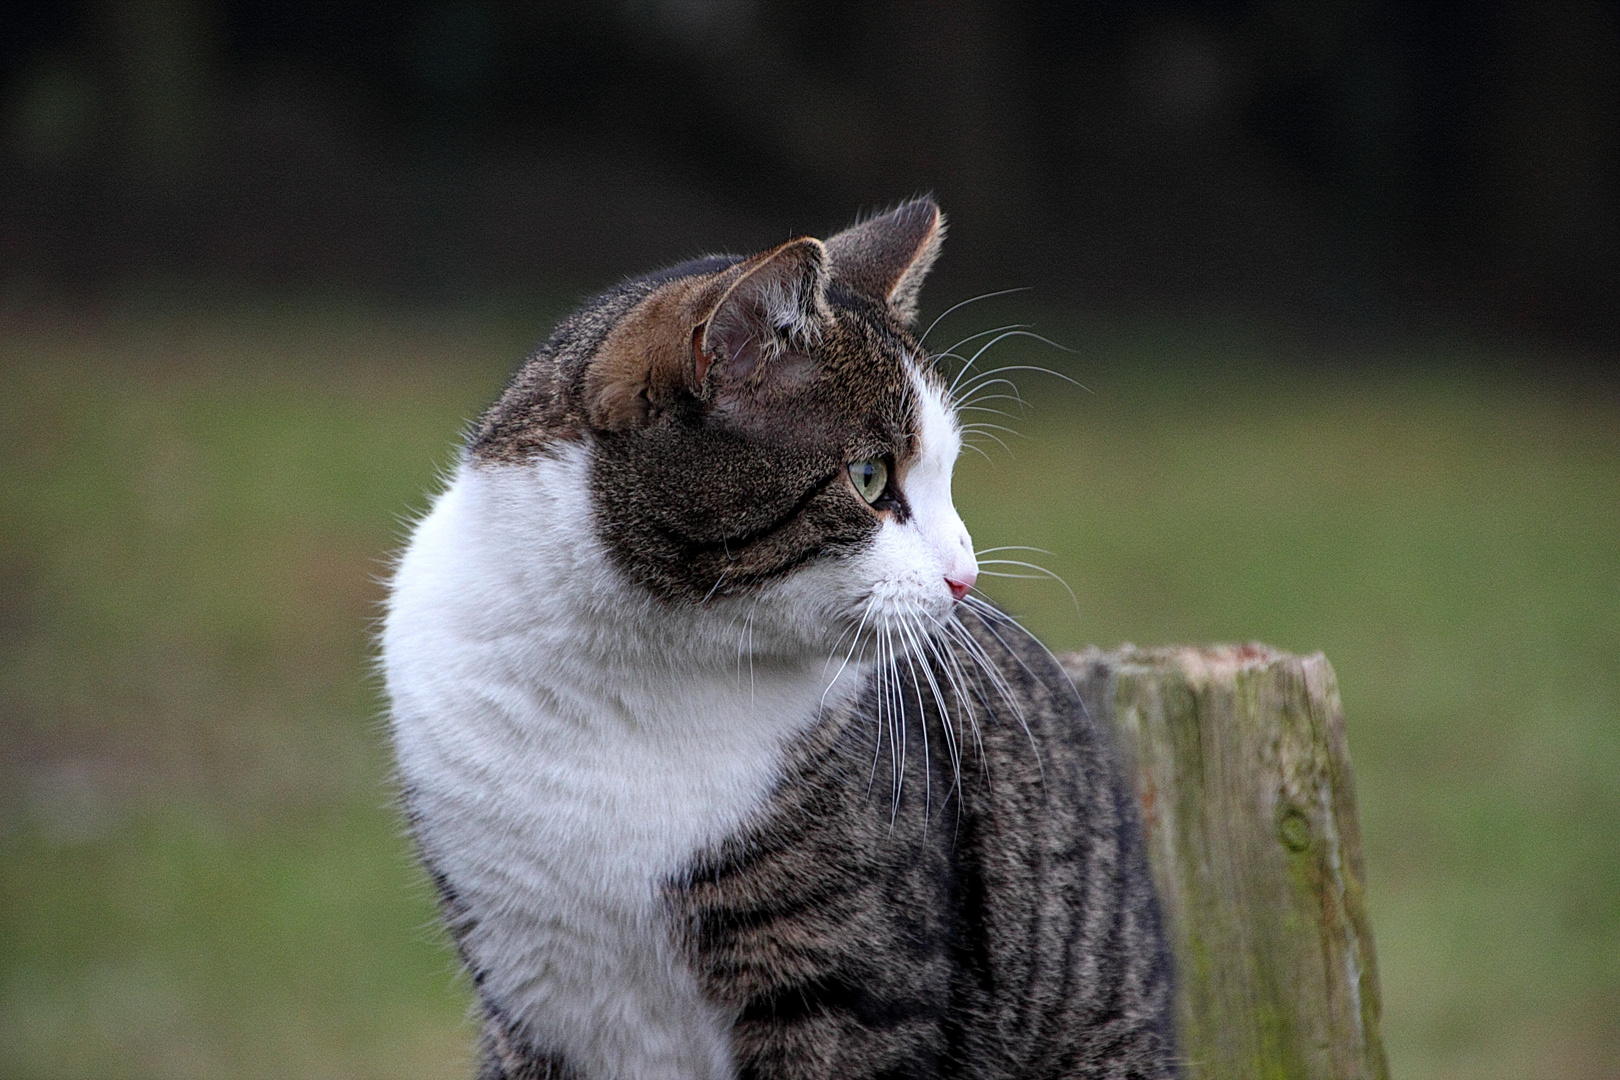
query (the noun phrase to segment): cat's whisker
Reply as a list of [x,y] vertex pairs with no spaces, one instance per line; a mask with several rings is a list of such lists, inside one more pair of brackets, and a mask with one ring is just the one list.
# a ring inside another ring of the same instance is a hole
[[902,614],[896,621],[896,627],[905,646],[903,653],[908,669],[911,673],[911,684],[916,696],[919,724],[922,741],[925,797],[923,827],[925,836],[931,813],[931,761],[926,712],[922,696],[922,684],[918,678],[917,663],[907,638],[908,619]]
[[881,617],[874,621],[871,639],[873,654],[873,675],[875,683],[873,698],[873,716],[875,727],[874,759],[868,789],[869,798],[875,785],[876,772],[881,759],[881,753],[885,732],[885,710],[887,686],[887,673],[883,648]]
[[1035,571],[1037,576],[1043,576],[1056,581],[1063,586],[1069,596],[1074,607],[1077,618],[1084,620],[1076,594],[1073,589],[1063,577],[1048,569],[1037,564],[1013,559],[999,559],[978,559],[980,565],[1009,565]]
[[[972,705],[973,699],[977,698],[988,715],[993,713],[988,702],[978,691],[955,651],[942,643],[942,656],[949,661],[949,675],[958,688],[960,697],[968,711],[968,718],[982,763],[984,759],[982,736]],[[966,632],[953,613],[943,622],[924,610],[923,614],[939,629],[942,638],[960,643]],[[975,658],[976,665],[980,662]]]
[[[1032,410],[1030,403],[1022,397],[1015,384],[1009,379],[994,377],[970,387],[967,395],[959,401],[953,402],[953,407],[959,411],[976,406],[978,402],[992,400],[1009,400],[1017,403],[1022,415],[1027,416]],[[998,389],[1012,388],[1013,393],[989,393]]]
[[752,693],[753,665],[753,620],[760,598],[756,595],[745,614],[731,624],[734,628],[739,620],[744,624],[738,638],[735,676],[737,685],[740,686],[744,646],[746,640]]
[[888,628],[891,676],[893,689],[893,703],[892,716],[899,733],[900,760],[898,768],[892,813],[892,818],[897,818],[899,808],[902,797],[909,751],[904,686],[899,667],[900,655],[895,646],[895,628],[892,621]]
[[[951,723],[951,711],[926,654],[931,651],[937,656],[937,649],[917,617],[923,612],[919,604],[912,603],[913,614],[903,625],[903,630],[909,637],[912,651],[918,655],[922,673],[936,705],[952,767],[952,785],[944,797],[949,800],[951,790],[956,790],[960,796],[961,774],[960,752]],[[926,755],[927,750],[926,717],[923,723]],[[923,708],[919,686],[918,698],[919,710]],[[916,669],[914,665],[913,672],[915,680]]]
[[944,352],[950,353],[970,341],[1012,329],[1025,329],[1034,324],[1022,323],[1007,324],[978,331],[965,336],[947,348]]
[[700,605],[706,605],[719,589],[724,581],[726,576],[730,569],[730,566],[723,566],[718,577],[713,585],[700,603]]
[[952,761],[953,787],[960,787],[960,753],[951,719],[952,710],[947,695],[938,680],[934,666],[929,660],[929,656],[938,657],[938,645],[932,633],[923,625],[922,618],[926,613],[922,606],[914,602],[911,607],[912,614],[907,623],[907,629],[916,652],[922,665],[922,670],[936,705],[945,737],[947,752]]
[[[845,663],[847,664],[849,655],[853,650],[865,617],[863,614],[861,621],[845,629],[834,642],[829,650],[827,658],[823,666],[823,675],[837,658],[837,653],[847,639],[851,641],[850,649],[846,654]],[[833,682],[843,673],[843,666],[834,675]],[[869,610],[872,601],[869,599],[865,607]]]
[[[960,392],[964,395],[971,394],[975,388],[980,388],[990,384],[980,381],[993,376],[998,376],[1008,372],[1021,371],[1029,371],[1047,375],[1062,380],[1087,393],[1091,393],[1090,388],[1069,376],[1055,370],[1038,365],[1007,365],[977,373]],[[954,399],[957,392],[954,382],[950,391]]]
[[1032,287],[1026,286],[1006,289],[984,293],[959,302],[948,308],[933,320],[918,340],[919,345],[924,344],[927,338],[943,319],[961,308],[984,300],[1022,292],[1030,291]]
[[751,705],[756,703],[756,696],[757,690],[754,660],[756,648],[754,637],[754,615],[751,611],[748,624],[749,647],[750,700]]
[[1006,701],[1022,724],[1024,719],[1022,708],[1013,689],[1004,676],[996,667],[985,649],[958,620],[951,625],[951,632],[1001,697]]
[[[976,608],[994,612],[1000,621],[1012,626],[1039,648],[1053,664],[1062,670],[1062,664],[1038,636],[1033,633],[1014,617],[989,604],[980,598],[970,595],[964,598],[964,602],[971,602]],[[1081,710],[1085,710],[1084,702],[1079,697],[1078,691],[1065,675],[1064,681],[1080,704]],[[1018,653],[991,628],[991,632],[1014,657]]]
[[958,403],[954,406],[959,410],[974,407],[980,402],[1002,400],[1016,402],[1020,407],[1020,411],[1027,412],[1030,408],[1029,402],[1017,393],[983,393]]
[[967,435],[977,435],[992,440],[1003,448],[1008,454],[1012,454],[1011,447],[1003,440],[993,432],[979,429],[974,427],[964,429],[964,444],[969,445],[975,445],[966,439]]
[[988,461],[992,460],[986,451],[971,441],[964,440],[963,444],[964,448],[971,449],[983,456]]
[[1031,678],[1039,678],[1036,674],[1001,635],[996,630],[996,624],[1010,624],[1028,635],[1028,631],[1011,616],[983,598],[981,593],[977,596],[972,594],[980,591],[972,588],[969,594],[963,597],[961,603],[971,611],[997,643],[1013,657]]
[[[1007,397],[1021,402],[1027,406],[1027,402],[1022,398],[1020,389],[1012,380],[998,377],[996,371],[981,373],[975,376],[969,387],[963,390],[964,395],[973,393],[975,388],[981,391],[990,389],[996,386],[1001,386],[1012,391]],[[955,404],[959,402],[971,403],[975,399],[970,397],[958,398],[954,396],[950,399]]]
[[958,385],[968,372],[986,351],[1005,340],[1016,337],[1025,337],[1038,341],[1067,353],[1075,351],[1020,326],[1009,326],[977,349],[954,378],[947,391],[948,396],[955,397]]
[[[916,633],[921,646],[933,660],[924,659],[924,670],[939,708],[941,724],[952,769],[952,789],[957,793],[959,820],[963,807],[962,755],[961,734],[955,725],[962,720],[959,713],[966,709],[971,716],[971,702],[964,699],[961,691],[957,686],[939,642],[918,621]],[[950,699],[958,704],[955,710],[945,703],[945,695],[934,672],[936,663],[952,689]]]
[[1004,418],[1013,419],[1013,415],[1005,410],[984,406],[970,404],[956,406],[955,411],[959,413],[974,411],[987,413],[1004,417]]
[[977,348],[971,357],[967,358],[947,389],[947,396],[954,399],[959,385],[986,351],[1005,339],[1030,332],[1018,326],[1010,326],[994,333],[990,340]]
[[[1044,768],[1041,763],[1039,749],[1016,692],[981,645],[965,627],[958,624],[958,631],[955,636],[975,661],[1019,723],[1028,739],[1039,770],[1044,778]],[[978,610],[970,608],[993,637],[1022,665],[1022,661],[1000,636]],[[996,611],[986,605],[987,610]]]
[[[877,655],[874,661],[874,674],[877,684],[874,700],[874,725],[875,729],[874,756],[866,795],[870,799],[874,787],[877,770],[881,755],[883,736],[883,721],[882,710],[884,674],[877,630],[875,625],[872,641],[874,651]],[[865,650],[863,646],[861,660],[865,662]]]
[[891,628],[887,620],[881,629],[887,656],[883,666],[886,678],[885,689],[889,707],[889,723],[891,731],[891,764],[893,776],[891,803],[891,832],[897,822],[905,771],[907,745],[905,736],[903,692],[901,688]]
[[[1011,626],[1037,646],[1053,664],[1061,669],[1061,663],[1045,644],[1016,618],[979,597],[970,594],[962,599],[980,617],[986,628],[1002,647],[1019,662],[1020,666],[1033,678],[1040,679],[1017,652],[996,630],[994,624],[999,623]],[[1072,683],[1064,682],[1072,689]]]
[[[820,710],[825,710],[827,696],[838,682],[849,665],[857,647],[862,647],[862,662],[864,662],[864,647],[862,643],[861,634],[876,605],[877,599],[875,595],[870,595],[865,603],[861,616],[854,629],[849,649],[843,661],[823,691],[820,701]],[[823,670],[824,675],[827,667],[831,665],[834,656],[845,635],[841,635],[834,645]]]
[[968,343],[977,339],[1009,331],[1027,329],[1033,324],[1017,323],[994,327],[976,332],[963,337],[943,351],[934,355],[941,358],[948,356],[960,360],[965,363],[969,362],[960,356],[957,350]]
[[992,431],[1000,431],[1019,438],[1025,438],[1023,434],[1007,426],[983,421],[976,421],[971,423],[963,425],[961,430],[965,432],[972,431],[988,434]]

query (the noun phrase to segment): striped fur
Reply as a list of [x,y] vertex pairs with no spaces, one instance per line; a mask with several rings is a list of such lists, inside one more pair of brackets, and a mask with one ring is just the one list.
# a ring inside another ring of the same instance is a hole
[[734,1044],[739,1076],[764,1078],[1157,1077],[1172,1075],[1169,968],[1131,801],[1071,685],[1042,648],[991,608],[960,617],[972,647],[954,643],[951,657],[970,677],[963,706],[940,658],[928,658],[942,698],[904,661],[897,666],[891,701],[904,706],[903,747],[896,744],[878,678],[870,680],[856,709],[820,725],[800,740],[768,812],[667,887],[687,933],[687,948],[711,995],[737,1010]]
[[[971,544],[949,496],[960,433],[946,385],[910,332],[918,290],[944,231],[938,207],[921,199],[822,242],[804,237],[750,258],[711,257],[626,283],[581,307],[524,366],[474,431],[460,467],[417,530],[397,572],[382,644],[406,811],[485,1013],[480,1080],[728,1080],[736,1078],[1167,1077],[1178,1075],[1169,1031],[1170,971],[1132,807],[1102,739],[1051,656],[1008,617],[962,590],[975,576]],[[890,485],[869,505],[847,475],[863,459],[886,462]]]

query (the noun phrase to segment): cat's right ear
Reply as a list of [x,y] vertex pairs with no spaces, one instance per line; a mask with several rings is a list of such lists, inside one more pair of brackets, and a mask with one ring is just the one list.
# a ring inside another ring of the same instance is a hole
[[910,327],[916,320],[918,298],[922,283],[938,256],[945,232],[945,217],[933,199],[925,197],[910,201],[884,214],[866,220],[826,240],[832,278],[847,289],[887,305],[900,322]]

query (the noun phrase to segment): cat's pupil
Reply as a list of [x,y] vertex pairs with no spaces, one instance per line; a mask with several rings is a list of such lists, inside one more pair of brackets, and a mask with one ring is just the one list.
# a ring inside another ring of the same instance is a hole
[[868,504],[874,503],[886,489],[888,477],[888,468],[882,460],[874,459],[864,459],[850,464],[849,469],[851,477],[857,491]]

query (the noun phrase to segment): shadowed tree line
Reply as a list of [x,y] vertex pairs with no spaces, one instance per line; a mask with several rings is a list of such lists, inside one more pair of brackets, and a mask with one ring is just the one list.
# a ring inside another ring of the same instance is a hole
[[411,295],[453,295],[541,282],[586,283],[715,247],[747,248],[841,224],[852,211],[930,189],[954,217],[948,288],[1029,283],[1051,296],[1122,308],[1278,315],[1351,324],[1425,318],[1511,324],[1612,345],[1620,336],[1620,5],[1602,0],[1123,2],[636,0],[526,4],[512,0],[331,4],[292,0],[108,0],[15,5],[0,45],[5,144],[0,163],[0,274],[79,287],[152,275],[347,285]]

